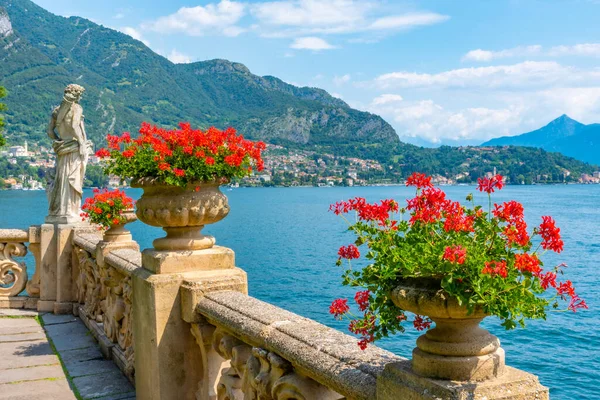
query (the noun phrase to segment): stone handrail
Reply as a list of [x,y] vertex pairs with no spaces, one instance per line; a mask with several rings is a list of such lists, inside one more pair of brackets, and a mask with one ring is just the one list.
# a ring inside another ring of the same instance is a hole
[[182,300],[185,308],[193,307],[197,318],[183,310],[184,318],[192,321],[192,332],[201,348],[208,382],[201,382],[199,389],[210,392],[213,386],[218,399],[254,398],[279,400],[292,398],[303,399],[376,399],[377,378],[383,371],[386,364],[406,360],[375,346],[370,346],[364,352],[357,347],[357,339],[336,330],[236,291],[222,291],[202,293],[203,289],[190,284],[184,284],[182,288]]
[[[5,307],[30,308],[35,309],[40,295],[40,277],[39,273],[40,257],[40,226],[33,226],[28,229],[0,229],[0,307]],[[35,261],[35,272],[30,279],[28,275],[25,263],[15,260],[15,257],[23,257],[27,254],[28,250],[34,255]],[[18,296],[26,290],[28,296]]]
[[120,242],[118,246],[102,241],[102,235],[90,233],[75,234],[73,241],[77,260],[76,277],[76,295],[79,306],[77,312],[99,340],[105,356],[113,359],[133,382],[134,376],[134,352],[132,328],[132,307],[133,290],[131,280],[131,276],[137,268],[141,268],[141,255],[135,243],[129,242],[125,246]]

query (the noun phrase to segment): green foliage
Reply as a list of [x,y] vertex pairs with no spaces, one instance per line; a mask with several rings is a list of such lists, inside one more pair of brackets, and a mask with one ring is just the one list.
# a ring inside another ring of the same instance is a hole
[[103,167],[96,165],[88,165],[86,170],[84,186],[87,187],[94,187],[98,188],[107,187],[109,180],[108,176],[104,172]]
[[497,172],[507,178],[507,182],[511,184],[549,183],[576,182],[583,173],[590,174],[598,168],[559,153],[551,153],[541,149],[526,147],[507,146],[499,148],[463,147],[455,147],[443,146],[435,149],[418,147],[409,145],[401,145],[396,148],[395,156],[391,159],[390,164],[404,179],[414,172],[420,172],[428,174],[438,174],[448,177],[454,177],[460,174],[466,174],[461,182],[470,183],[496,168]]
[[[524,324],[524,319],[545,319],[548,306],[558,307],[558,300],[572,300],[565,309],[586,308],[585,304],[573,306],[578,300],[569,280],[562,284],[555,282],[560,266],[543,272],[540,256],[547,249],[561,252],[563,244],[553,220],[547,217],[539,228],[528,230],[524,221],[523,206],[516,202],[509,202],[490,208],[486,213],[472,202],[473,196],[468,196],[469,207],[446,199],[443,191],[423,181],[415,197],[403,208],[393,200],[386,200],[376,204],[369,204],[358,198],[332,205],[334,213],[343,215],[351,211],[357,211],[357,218],[348,218],[349,229],[357,236],[354,244],[340,249],[337,265],[342,265],[342,258],[348,259],[348,267],[343,274],[343,285],[367,289],[368,302],[363,291],[355,297],[360,310],[364,313],[351,323],[350,330],[363,336],[363,344],[404,330],[405,313],[391,301],[391,292],[399,285],[410,282],[436,290],[442,289],[471,313],[477,310],[500,318],[504,327],[511,329]],[[360,257],[359,248],[370,264],[361,269],[352,268],[350,260]],[[348,314],[349,309],[333,302],[332,313],[339,317]],[[414,326],[418,329],[427,328],[429,324],[418,315]],[[546,289],[556,288],[555,294],[547,294]]]
[[[1,114],[0,117],[0,147],[4,146],[6,143],[6,141],[2,134],[3,126],[4,128],[4,120]],[[6,97],[7,93],[5,88],[1,86],[0,87],[0,99]],[[0,112],[6,111],[6,106],[4,103],[0,103]]]

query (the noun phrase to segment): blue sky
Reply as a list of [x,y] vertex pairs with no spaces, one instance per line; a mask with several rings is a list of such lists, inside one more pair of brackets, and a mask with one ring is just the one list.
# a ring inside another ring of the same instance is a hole
[[39,5],[57,14],[82,16],[108,27],[118,29],[146,43],[150,48],[176,62],[189,62],[218,58],[244,63],[255,74],[276,76],[294,85],[322,87],[354,107],[380,114],[395,128],[402,140],[419,144],[476,144],[493,137],[518,134],[538,128],[564,113],[584,123],[600,122],[600,0],[413,1],[291,0],[270,1],[196,0],[145,1],[139,0],[104,1],[34,0]]

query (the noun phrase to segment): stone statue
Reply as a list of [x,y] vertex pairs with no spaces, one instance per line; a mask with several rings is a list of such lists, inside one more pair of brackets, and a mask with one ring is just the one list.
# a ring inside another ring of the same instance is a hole
[[49,208],[48,216],[46,218],[46,223],[76,223],[81,222],[80,211],[82,196],[82,188],[85,175],[86,166],[91,149],[91,142],[87,140],[84,124],[83,108],[78,104],[85,89],[81,85],[71,84],[65,88],[63,100],[60,105],[53,110],[46,134],[53,140],[53,148],[56,154],[56,163],[53,175],[47,189]]

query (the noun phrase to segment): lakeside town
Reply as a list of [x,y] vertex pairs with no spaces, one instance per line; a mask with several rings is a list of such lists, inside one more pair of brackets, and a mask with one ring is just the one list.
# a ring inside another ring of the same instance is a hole
[[[403,184],[403,180],[400,173],[392,168],[374,160],[368,160],[352,157],[343,157],[330,154],[319,154],[313,151],[290,149],[277,145],[269,144],[265,153],[265,167],[262,173],[249,176],[231,183],[235,186],[281,186],[285,187],[312,186],[322,187],[329,186],[359,186]],[[26,141],[23,145],[11,146],[0,150],[0,161],[15,166],[20,166],[19,170],[27,169],[30,173],[11,174],[9,169],[0,170],[0,189],[13,190],[44,190],[47,184],[46,173],[55,166],[55,155],[51,148],[40,145],[31,148]],[[85,186],[94,187],[101,186],[116,187],[123,186],[118,177],[104,176],[102,172],[102,160],[91,154],[88,163],[88,178]],[[451,176],[433,175],[433,182],[439,185],[469,184],[476,181],[476,177],[470,177],[468,171]],[[568,183],[593,184],[600,184],[600,171],[596,171],[591,174],[583,174],[576,180],[572,180]],[[544,183],[547,177],[539,174],[535,183]],[[485,173],[489,176],[495,175],[495,168]],[[565,178],[571,173],[567,170],[563,170]]]

